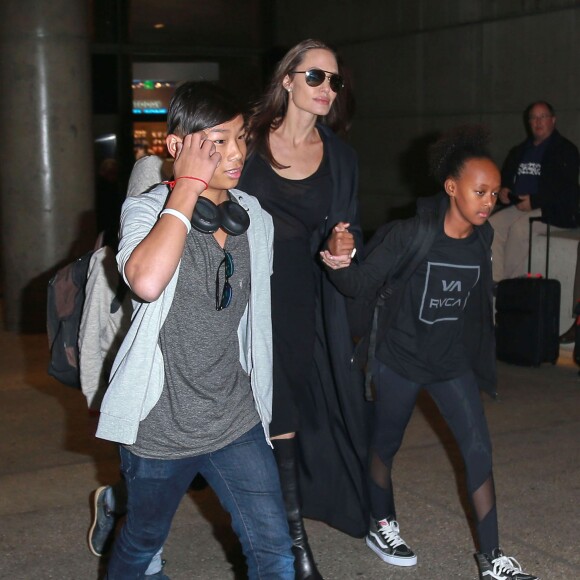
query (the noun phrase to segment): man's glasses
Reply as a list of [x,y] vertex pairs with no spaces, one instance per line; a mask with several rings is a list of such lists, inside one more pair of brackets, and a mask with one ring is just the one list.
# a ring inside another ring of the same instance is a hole
[[530,116],[528,117],[529,121],[539,120],[543,120],[554,117],[550,114],[540,114],[538,115]]
[[[229,282],[229,278],[234,275],[234,264],[233,259],[230,253],[224,250],[224,257],[219,264],[216,275],[216,310],[220,311],[228,307],[231,303],[233,294],[233,290]],[[224,267],[225,279],[222,291],[220,293],[220,271],[223,265]]]
[[315,87],[319,87],[327,78],[329,81],[330,87],[333,92],[338,93],[343,88],[344,84],[343,78],[341,75],[315,68],[313,68],[306,71],[297,71],[299,70],[289,71],[293,74],[305,74],[305,79],[308,86]]

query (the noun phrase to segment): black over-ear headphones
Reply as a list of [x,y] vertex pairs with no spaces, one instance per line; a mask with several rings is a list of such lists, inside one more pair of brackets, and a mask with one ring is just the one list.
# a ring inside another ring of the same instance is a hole
[[192,226],[199,232],[207,234],[212,234],[221,227],[228,235],[237,236],[243,234],[248,228],[250,224],[250,218],[248,212],[239,204],[231,200],[227,200],[217,205],[207,198],[201,196],[198,197],[191,221]]

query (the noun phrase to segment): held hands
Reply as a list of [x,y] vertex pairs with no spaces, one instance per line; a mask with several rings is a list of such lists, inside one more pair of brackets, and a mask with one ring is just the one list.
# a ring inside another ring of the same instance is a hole
[[[199,132],[187,135],[181,140],[175,141],[175,152],[174,177],[176,184],[186,184],[195,191],[201,193],[201,187],[204,182],[208,184],[211,180],[216,169],[220,163],[221,159],[221,154],[216,151],[215,143],[207,139],[205,133],[201,131]],[[188,179],[178,179],[181,177],[196,177],[200,181]]]
[[338,269],[348,267],[356,251],[354,240],[354,236],[348,231],[349,223],[339,222],[335,226],[328,240],[327,249],[320,252],[320,256],[324,264],[331,269]]

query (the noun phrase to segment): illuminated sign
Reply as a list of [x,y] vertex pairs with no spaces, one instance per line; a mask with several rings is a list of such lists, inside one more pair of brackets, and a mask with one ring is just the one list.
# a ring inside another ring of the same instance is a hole
[[133,102],[133,114],[167,114],[167,108],[161,100],[149,100],[135,99]]

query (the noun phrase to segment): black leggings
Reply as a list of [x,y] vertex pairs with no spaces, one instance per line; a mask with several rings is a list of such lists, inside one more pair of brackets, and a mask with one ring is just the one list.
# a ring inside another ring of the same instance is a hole
[[422,385],[405,379],[375,359],[373,366],[373,373],[377,390],[376,396],[374,430],[370,457],[369,486],[372,514],[374,518],[396,517],[391,474],[393,459],[400,447],[404,433],[413,411],[418,394],[422,388],[426,389],[437,405],[446,422],[450,428],[459,447],[465,464],[468,494],[475,514],[479,549],[487,553],[498,546],[498,532],[492,466],[491,442],[477,383],[472,371],[456,379]]

